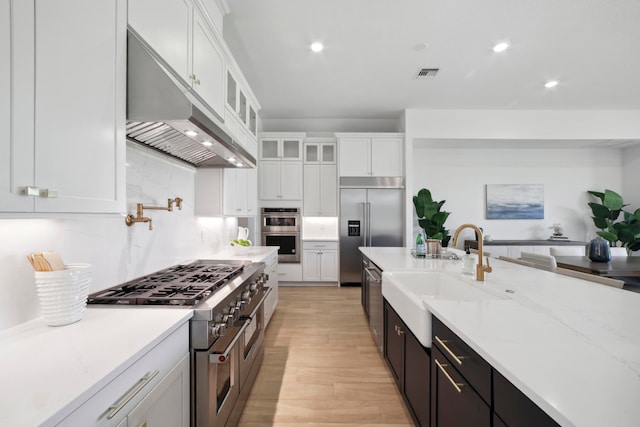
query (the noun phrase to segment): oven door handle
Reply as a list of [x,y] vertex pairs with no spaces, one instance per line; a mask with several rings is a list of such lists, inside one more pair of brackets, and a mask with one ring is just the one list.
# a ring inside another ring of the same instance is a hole
[[245,320],[240,328],[231,341],[226,347],[223,351],[218,351],[212,350],[209,354],[209,363],[225,363],[228,359],[228,355],[236,344],[244,332],[251,322],[256,313],[262,305],[267,296],[271,291],[271,287],[264,287],[265,291],[262,296],[259,302],[251,313],[252,314],[240,318]]
[[229,353],[230,353],[244,332],[248,326],[250,322],[245,320],[240,328],[231,341],[226,347],[223,351],[217,351],[213,350],[209,352],[209,362],[218,364],[227,362]]
[[269,293],[272,291],[271,287],[265,286],[263,288],[264,292],[261,297],[258,303],[252,311],[248,316],[251,319],[255,316],[256,312],[260,309]]

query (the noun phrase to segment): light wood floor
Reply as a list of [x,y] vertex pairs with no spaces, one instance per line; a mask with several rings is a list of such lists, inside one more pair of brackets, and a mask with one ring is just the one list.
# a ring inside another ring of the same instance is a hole
[[239,424],[240,427],[265,427],[322,426],[329,427],[374,426],[414,426],[383,359],[378,353],[368,329],[367,321],[360,303],[360,287],[280,287],[278,306],[266,331],[264,360]]

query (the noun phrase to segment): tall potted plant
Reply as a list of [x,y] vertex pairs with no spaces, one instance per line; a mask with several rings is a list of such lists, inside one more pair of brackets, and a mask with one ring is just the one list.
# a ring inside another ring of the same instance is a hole
[[428,189],[424,188],[419,191],[417,195],[413,196],[413,202],[420,227],[425,231],[427,238],[441,241],[443,247],[447,247],[451,237],[448,230],[443,226],[451,212],[441,210],[445,200],[439,201],[434,201],[432,197],[431,193]]
[[600,231],[596,231],[598,235],[610,242],[610,246],[616,246],[618,240],[629,252],[640,250],[640,209],[636,209],[634,213],[624,210],[625,205],[622,196],[611,190],[605,189],[605,192],[589,191],[587,192],[600,200],[600,204],[595,202],[588,203],[592,211],[594,224]]

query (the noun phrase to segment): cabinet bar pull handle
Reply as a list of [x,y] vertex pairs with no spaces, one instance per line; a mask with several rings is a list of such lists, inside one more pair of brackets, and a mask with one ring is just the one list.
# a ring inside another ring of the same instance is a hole
[[453,379],[443,367],[447,365],[443,365],[436,359],[434,359],[436,364],[450,382],[456,390],[460,393],[462,392],[461,388],[464,384],[460,383],[456,383]]
[[365,268],[365,271],[367,275],[371,278],[374,283],[379,283],[381,282],[381,278],[373,274],[373,271],[375,271],[371,268]]
[[30,196],[38,196],[40,195],[40,191],[39,187],[31,186],[27,186],[23,188],[22,188],[21,192],[23,195]]
[[115,403],[107,408],[112,411],[107,415],[107,419],[111,419],[128,403],[160,372],[157,370],[152,373],[147,374],[138,380],[137,386],[119,403]]
[[449,354],[450,354],[459,365],[462,365],[462,358],[463,357],[455,355],[452,350],[447,347],[443,340],[441,340],[436,334],[435,339]]

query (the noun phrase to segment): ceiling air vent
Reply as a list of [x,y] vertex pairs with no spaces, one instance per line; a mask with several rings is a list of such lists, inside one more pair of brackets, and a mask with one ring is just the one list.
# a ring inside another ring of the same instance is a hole
[[438,68],[423,68],[421,69],[420,69],[416,77],[418,79],[427,79],[434,78],[437,74],[439,70]]

